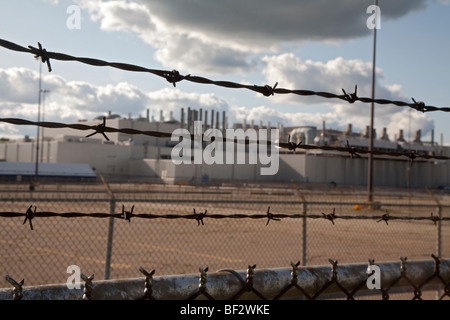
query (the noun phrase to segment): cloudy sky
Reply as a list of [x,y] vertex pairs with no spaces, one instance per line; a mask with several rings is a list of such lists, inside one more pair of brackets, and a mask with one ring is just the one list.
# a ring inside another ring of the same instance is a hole
[[[375,2],[371,0],[295,0],[227,0],[145,0],[113,1],[91,0],[0,0],[0,38],[24,46],[42,44],[47,50],[117,62],[134,64],[154,69],[177,70],[181,73],[246,84],[273,85],[277,82],[279,88],[324,91],[341,94],[343,88],[349,93],[357,83],[359,96],[371,97],[372,48],[373,30],[367,27],[373,14],[367,8]],[[324,120],[328,128],[344,130],[350,122],[355,132],[363,131],[370,122],[370,104],[361,103],[349,104],[339,100],[293,95],[278,95],[267,97],[245,89],[232,89],[183,81],[174,87],[163,78],[150,74],[128,72],[108,67],[94,67],[75,62],[52,61],[52,73],[42,64],[42,89],[49,90],[45,97],[45,121],[73,122],[83,119],[91,120],[110,111],[126,117],[130,114],[134,117],[146,116],[146,108],[157,120],[162,109],[167,117],[170,111],[179,120],[181,108],[226,111],[230,123],[246,121],[280,123],[286,126],[321,125]],[[433,106],[450,107],[450,64],[448,60],[450,49],[450,0],[378,0],[381,11],[380,27],[377,31],[376,80],[376,97],[410,102],[412,97]],[[0,117],[14,117],[37,120],[39,63],[32,55],[10,51],[0,47]],[[375,127],[379,134],[385,126],[392,140],[402,128],[407,136],[421,128],[423,141],[431,141],[431,129],[435,131],[435,141],[450,144],[450,114],[439,112],[422,113],[392,105],[375,105]],[[25,135],[36,136],[36,128],[0,124],[0,137],[21,138]]]

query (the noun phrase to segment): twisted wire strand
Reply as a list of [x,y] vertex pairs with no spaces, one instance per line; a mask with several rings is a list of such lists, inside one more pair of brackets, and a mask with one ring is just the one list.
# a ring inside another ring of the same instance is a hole
[[[281,219],[324,219],[329,220],[333,219],[350,220],[375,220],[378,222],[394,220],[417,221],[429,220],[434,222],[441,221],[450,221],[450,217],[426,216],[420,216],[414,217],[410,216],[374,215],[333,215],[332,217],[323,213],[321,215],[315,214],[272,214],[211,214],[206,215],[201,213],[195,214],[159,214],[143,213],[137,214],[109,213],[93,212],[89,213],[73,212],[63,212],[39,211],[34,213],[33,218],[48,218],[52,217],[69,218],[80,218],[84,217],[97,218],[117,218],[126,221],[125,217],[131,218],[152,219],[183,219],[192,220],[205,219],[267,219],[277,221]],[[19,217],[26,217],[28,213],[11,211],[0,212],[0,217],[10,218]]]
[[[168,138],[173,137],[171,133],[156,131],[145,131],[129,128],[114,128],[103,125],[70,124],[54,122],[39,122],[16,118],[0,118],[0,122],[2,122],[17,125],[30,125],[48,128],[68,128],[83,131],[94,130],[94,133],[87,135],[91,136],[96,133],[122,133],[132,135],[143,135],[162,138]],[[356,156],[359,157],[359,154],[371,154],[381,156],[406,157],[410,159],[411,161],[417,158],[441,160],[449,160],[450,157],[444,156],[420,154],[416,152],[387,152],[376,150],[368,151],[370,150],[350,146],[344,147],[328,146],[306,145],[280,142],[280,143],[274,145],[282,149],[293,150],[298,149],[311,150],[334,151],[348,153],[352,156]],[[232,140],[224,138],[217,138],[217,141],[250,144],[252,143],[272,145],[274,142],[259,140],[240,140],[236,139]],[[195,136],[191,134],[191,139],[194,140]]]
[[150,73],[160,77],[164,78],[175,87],[177,82],[184,80],[200,84],[206,84],[229,88],[251,90],[268,97],[277,94],[293,94],[303,96],[317,96],[329,99],[339,99],[352,103],[359,101],[364,103],[391,104],[402,107],[409,107],[422,112],[439,111],[450,112],[450,107],[438,107],[425,105],[423,101],[417,101],[412,97],[413,102],[407,102],[384,99],[375,99],[357,96],[357,86],[354,93],[348,93],[342,88],[343,94],[339,95],[333,93],[308,90],[294,90],[282,88],[277,88],[278,82],[273,86],[266,85],[262,86],[254,85],[247,85],[229,81],[216,81],[200,76],[186,75],[182,75],[176,70],[160,70],[147,68],[140,66],[127,63],[113,62],[109,62],[98,59],[83,57],[77,57],[62,53],[48,51],[42,48],[42,44],[38,43],[38,48],[31,46],[27,48],[6,40],[0,38],[0,46],[13,51],[28,53],[35,55],[36,58],[40,57],[42,62],[47,64],[49,72],[53,71],[50,64],[50,59],[65,61],[74,61],[93,66],[107,66],[127,71]]

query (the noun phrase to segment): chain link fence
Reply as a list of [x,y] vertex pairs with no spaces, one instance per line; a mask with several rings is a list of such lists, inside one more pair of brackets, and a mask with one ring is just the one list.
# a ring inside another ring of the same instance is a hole
[[[330,186],[312,187],[308,185],[231,185],[209,186],[130,184],[109,185],[43,184],[30,193],[26,185],[0,185],[0,234],[0,274],[10,276],[15,279],[25,279],[26,286],[66,283],[69,276],[68,266],[77,265],[84,274],[95,275],[95,279],[128,279],[142,276],[138,269],[155,270],[155,276],[196,273],[199,267],[212,271],[222,269],[244,270],[250,265],[256,265],[258,269],[286,267],[298,261],[300,266],[327,265],[330,258],[340,264],[362,263],[372,259],[376,262],[398,261],[401,256],[413,260],[429,259],[431,254],[445,258],[450,256],[450,197],[443,191],[418,190],[414,192],[394,190],[376,190],[373,204],[367,205],[365,191],[354,188],[339,188]],[[60,216],[35,216],[31,224],[23,219],[30,206],[38,212],[58,212]],[[0,288],[10,287],[7,281],[0,281]],[[73,213],[83,213],[87,215],[74,217]]]

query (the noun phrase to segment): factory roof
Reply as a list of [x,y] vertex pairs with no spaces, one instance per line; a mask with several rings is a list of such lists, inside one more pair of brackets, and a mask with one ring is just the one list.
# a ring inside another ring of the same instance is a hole
[[[92,169],[88,164],[74,164],[52,163],[39,163],[38,168],[38,175],[44,177],[67,178],[96,178],[96,175]],[[14,162],[0,162],[0,176],[34,176],[36,172],[36,163]]]

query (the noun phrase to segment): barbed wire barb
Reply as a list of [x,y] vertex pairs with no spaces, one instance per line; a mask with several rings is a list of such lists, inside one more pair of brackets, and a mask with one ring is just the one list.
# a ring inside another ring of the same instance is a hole
[[25,218],[23,222],[24,225],[28,219],[30,227],[30,229],[33,230],[32,220],[36,215],[36,205],[33,212],[32,207],[34,205],[30,205],[30,206],[27,210],[25,214]]
[[96,131],[86,136],[88,138],[96,134],[102,134],[104,138],[108,141],[110,141],[110,139],[106,136],[105,132],[106,126],[106,117],[103,117],[103,122],[97,125],[94,130]]
[[29,46],[29,47],[31,51],[35,56],[36,59],[40,57],[42,62],[42,63],[46,63],[48,68],[48,72],[52,72],[51,64],[50,63],[50,59],[46,49],[43,49],[42,45],[38,41],[38,48],[32,47],[34,46]]

